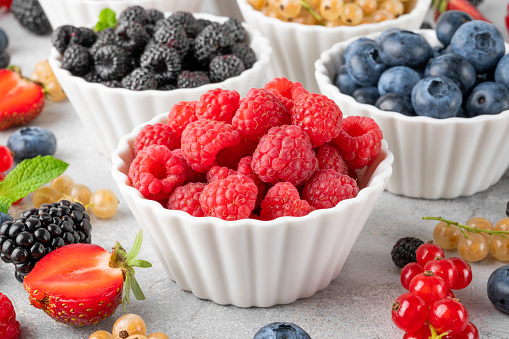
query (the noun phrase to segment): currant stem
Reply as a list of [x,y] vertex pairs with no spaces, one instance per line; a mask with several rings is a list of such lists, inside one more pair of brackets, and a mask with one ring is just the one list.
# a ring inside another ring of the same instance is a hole
[[439,339],[447,335],[448,333],[449,332],[445,332],[439,335],[437,333],[436,329],[430,324],[429,323],[429,327],[431,331],[432,336],[428,338],[431,339]]
[[495,230],[488,230],[471,227],[461,224],[458,222],[456,222],[444,219],[440,217],[424,217],[421,219],[426,220],[436,220],[444,222],[448,224],[449,225],[455,225],[459,227],[465,237],[468,238],[468,236],[464,231],[465,229],[473,233],[480,233],[482,232],[495,235],[499,235],[505,238],[504,234],[505,235],[509,235],[509,231]]
[[300,0],[302,7],[309,11],[310,13],[316,20],[320,21],[322,20],[321,16],[312,9],[308,3],[304,0]]

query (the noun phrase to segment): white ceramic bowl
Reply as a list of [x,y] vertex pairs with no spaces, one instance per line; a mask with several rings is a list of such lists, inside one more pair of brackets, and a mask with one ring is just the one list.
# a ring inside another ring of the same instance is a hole
[[105,8],[109,8],[113,10],[118,14],[125,9],[134,5],[139,5],[145,8],[154,8],[164,12],[186,11],[193,12],[198,12],[202,4],[202,0],[188,0],[184,1],[180,0],[39,0],[40,3],[53,29],[65,24],[77,26],[87,26],[92,22],[96,22],[100,11]]
[[283,21],[266,16],[261,12],[256,10],[244,0],[237,0],[239,8],[246,22],[253,27],[257,27],[264,36],[268,37],[274,50],[274,54],[271,62],[270,77],[277,77],[284,76],[293,81],[301,82],[308,91],[318,92],[318,87],[314,75],[314,63],[320,56],[321,52],[329,48],[335,43],[346,40],[352,37],[360,36],[375,32],[380,32],[391,27],[397,27],[407,29],[419,29],[430,7],[431,0],[415,0],[415,5],[410,13],[401,16],[395,19],[373,24],[365,24],[353,26],[326,27],[318,25],[313,26]]
[[[317,210],[304,217],[284,217],[269,221],[263,221],[251,219],[228,221],[213,217],[193,217],[185,212],[165,209],[157,202],[145,199],[137,189],[133,188],[127,176],[130,164],[134,158],[133,146],[136,136],[146,124],[142,124],[120,140],[118,148],[112,154],[112,175],[123,197],[150,241],[169,277],[183,289],[191,292],[200,298],[211,300],[219,304],[230,304],[241,307],[267,307],[278,304],[288,304],[300,298],[306,298],[327,287],[339,274],[355,241],[388,181],[392,171],[393,156],[384,139],[379,157],[360,176],[359,185],[361,189],[357,197],[342,201],[334,208]],[[147,123],[167,123],[167,113],[157,116]]]
[[[265,76],[272,51],[268,40],[261,35],[257,30],[245,25],[248,35],[247,41],[257,56],[257,60],[251,68],[243,72],[238,76],[229,78],[222,82],[208,84],[197,88],[179,89],[167,91],[150,90],[146,91],[133,91],[121,88],[110,88],[100,84],[87,82],[83,78],[75,76],[61,67],[61,54],[53,47],[51,51],[49,62],[55,75],[73,106],[86,129],[96,143],[96,148],[108,158],[117,145],[120,138],[130,132],[135,126],[148,120],[157,114],[168,111],[176,102],[198,100],[202,94],[209,90],[220,87],[224,89],[235,90],[242,96],[246,95],[248,90],[254,87],[263,87],[266,81]],[[220,22],[227,20],[227,18],[205,14],[195,14],[195,17]]]
[[[394,172],[387,186],[389,192],[410,197],[431,199],[452,198],[471,195],[484,190],[497,182],[509,167],[509,143],[507,132],[509,128],[509,110],[496,115],[484,115],[471,118],[459,118],[437,119],[421,116],[411,117],[395,112],[385,112],[371,105],[358,103],[353,97],[341,93],[333,82],[334,76],[342,64],[342,56],[349,43],[356,39],[352,39],[336,44],[322,54],[315,64],[317,82],[322,93],[334,100],[346,115],[353,114],[371,117],[378,123],[395,157]],[[434,30],[417,30],[416,32],[424,36],[432,46],[440,45]],[[375,40],[379,33],[366,36]],[[509,44],[506,43],[506,51],[509,51]]]

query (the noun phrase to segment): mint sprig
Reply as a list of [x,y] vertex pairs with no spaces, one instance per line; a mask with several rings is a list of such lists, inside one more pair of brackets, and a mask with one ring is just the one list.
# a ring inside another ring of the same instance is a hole
[[39,156],[32,158],[23,160],[10,172],[0,184],[0,211],[4,213],[8,213],[11,204],[25,197],[36,190],[43,185],[49,182],[63,173],[67,169],[68,164],[51,156]]
[[98,32],[108,28],[116,28],[117,24],[116,15],[115,11],[114,11],[109,8],[102,9],[98,17],[99,19],[97,23],[96,22],[95,31]]

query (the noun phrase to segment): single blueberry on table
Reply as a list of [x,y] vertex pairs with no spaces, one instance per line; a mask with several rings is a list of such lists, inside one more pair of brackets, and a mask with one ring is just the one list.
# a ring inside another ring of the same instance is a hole
[[436,26],[436,35],[438,40],[445,46],[449,45],[454,34],[460,26],[468,22],[473,21],[473,17],[463,11],[451,10],[445,12],[441,14],[437,21]]
[[380,97],[376,102],[375,106],[381,110],[386,111],[397,112],[403,114],[407,116],[415,116],[415,114],[411,101],[409,97],[399,93],[388,93]]
[[276,322],[267,325],[263,327],[254,335],[253,339],[311,339],[310,335],[300,327],[292,323],[284,322]]
[[375,105],[376,102],[380,96],[379,92],[377,87],[361,87],[357,89],[352,93],[352,97],[358,102],[364,104]]
[[36,126],[31,127],[24,127],[19,129],[12,134],[7,141],[7,146],[14,154],[14,161],[18,163],[26,159],[35,157],[39,155],[43,156],[48,155],[55,155],[57,142],[53,133],[47,129]]
[[509,314],[509,265],[505,265],[495,270],[490,276],[487,283],[487,291],[488,297],[492,304],[500,311]]
[[495,82],[505,85],[509,90],[509,54],[507,54],[502,57],[498,63],[494,73],[494,78]]
[[434,76],[424,78],[417,83],[412,90],[411,99],[412,105],[417,115],[441,119],[457,116],[459,110],[461,106],[463,97],[459,86],[451,79],[441,76]]
[[351,50],[345,59],[345,65],[348,73],[357,84],[364,87],[373,86],[375,87],[381,74],[387,69],[387,65],[386,65],[380,61],[378,48],[375,42],[366,42],[361,44],[357,44],[355,48]]
[[466,102],[466,107],[467,115],[471,117],[486,114],[498,114],[505,110],[509,110],[509,89],[503,85],[492,81],[486,81],[475,86],[468,98]]
[[338,72],[335,77],[334,82],[335,86],[340,90],[340,92],[348,95],[352,95],[352,94],[356,89],[360,87],[352,78],[348,73],[345,65],[341,66]]
[[13,219],[10,215],[2,212],[0,212],[0,226],[3,222],[8,221],[12,221]]
[[504,39],[501,32],[492,24],[481,20],[474,20],[466,23],[460,26],[454,35],[451,41],[451,51],[464,57],[473,65],[477,73],[485,73],[496,68],[499,61],[505,53],[505,46]]
[[410,96],[413,88],[417,82],[421,79],[421,77],[418,72],[413,69],[409,67],[403,66],[396,66],[388,69],[381,75],[378,84],[378,90],[381,96],[390,92],[404,94],[402,95]]
[[380,42],[379,49],[380,58],[382,62],[389,66],[407,66],[415,69],[418,68],[424,68],[433,54],[433,51],[431,46],[425,38],[419,34],[405,30],[398,30],[386,35]]
[[430,60],[424,72],[424,77],[437,76],[442,76],[447,77],[455,81],[459,86],[463,94],[467,93],[476,83],[476,72],[474,68],[465,58],[460,55],[452,53],[449,53]]

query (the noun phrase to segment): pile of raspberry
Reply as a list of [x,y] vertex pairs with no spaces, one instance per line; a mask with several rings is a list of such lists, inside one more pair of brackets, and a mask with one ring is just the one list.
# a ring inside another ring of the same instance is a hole
[[353,198],[359,193],[356,171],[371,164],[379,153],[383,136],[379,126],[370,117],[350,116],[345,118],[336,103],[322,94],[308,92],[301,84],[282,77],[273,79],[262,88],[252,88],[243,99],[235,90],[214,89],[203,94],[198,101],[181,102],[171,107],[166,124],[160,123],[146,125],[135,139],[134,148],[135,159],[131,163],[128,176],[132,184],[145,198],[157,201],[169,209],[184,211],[195,217],[214,216],[228,221],[248,218],[271,220],[284,216],[304,216],[316,209],[334,208],[341,200]]

